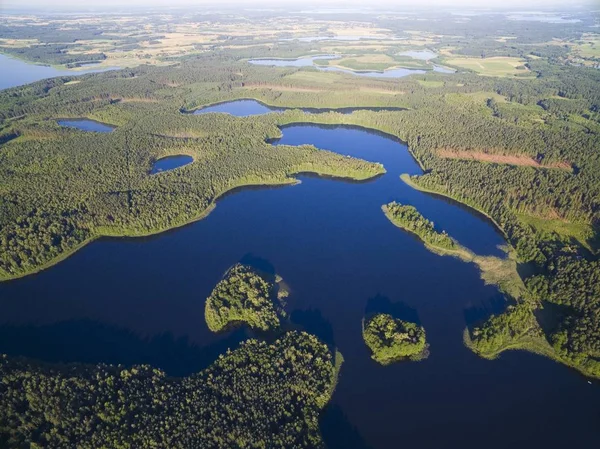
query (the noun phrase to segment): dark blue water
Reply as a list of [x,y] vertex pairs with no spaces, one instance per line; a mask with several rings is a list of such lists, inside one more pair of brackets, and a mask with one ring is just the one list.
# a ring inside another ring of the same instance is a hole
[[[193,111],[193,115],[200,115],[210,113],[225,113],[240,117],[244,117],[256,115],[260,115],[272,112],[282,112],[295,108],[270,106],[256,100],[250,99],[243,99],[239,100],[229,101],[206,106]],[[405,110],[405,108],[393,107],[347,107],[345,108],[296,108],[306,113],[315,114],[319,113],[334,112],[345,114],[349,114],[355,111],[361,110],[384,111],[396,111]]]
[[[124,363],[152,363],[177,376],[198,370],[245,336],[241,333],[212,335],[204,321],[204,301],[227,268],[240,259],[254,259],[273,266],[292,289],[287,306],[292,320],[340,349],[346,359],[335,395],[322,417],[322,431],[330,448],[370,447],[395,449],[401,446],[425,448],[500,448],[513,447],[576,448],[595,447],[600,436],[600,389],[567,368],[539,356],[520,352],[507,353],[495,361],[482,360],[462,345],[462,334],[466,321],[477,309],[496,310],[504,304],[496,289],[483,284],[475,267],[453,258],[433,255],[416,239],[389,223],[379,207],[392,199],[416,205],[423,214],[473,250],[483,254],[496,254],[501,238],[485,220],[454,204],[411,190],[398,179],[398,174],[420,172],[404,145],[380,135],[353,129],[294,126],[285,128],[279,144],[310,143],[339,152],[383,163],[389,173],[369,182],[354,183],[302,175],[302,184],[279,188],[246,189],[224,197],[205,220],[146,239],[105,239],[92,243],[63,262],[36,275],[0,284],[0,351],[52,360]],[[366,311],[391,310],[418,320],[426,329],[432,355],[425,361],[383,367],[372,361],[361,337],[361,321]]]
[[92,73],[118,69],[118,67],[100,68],[73,71],[75,70],[58,69],[53,67],[33,64],[14,58],[0,54],[0,90],[8,88],[22,85],[47,78],[62,76],[75,76]]
[[159,159],[160,160],[155,161],[151,170],[149,174],[155,174],[174,169],[187,165],[193,162],[193,157],[186,155],[175,155]]
[[107,133],[114,131],[115,128],[109,125],[103,123],[88,119],[75,119],[71,120],[58,120],[58,124],[65,127],[74,128],[84,131],[90,132],[94,132]]

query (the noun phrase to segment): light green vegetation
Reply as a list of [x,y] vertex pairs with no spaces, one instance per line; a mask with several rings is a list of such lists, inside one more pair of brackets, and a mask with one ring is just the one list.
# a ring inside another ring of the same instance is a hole
[[577,55],[583,58],[590,59],[600,60],[600,34],[594,33],[588,33],[583,35],[581,40],[577,41],[573,44],[572,51]]
[[444,63],[453,66],[474,71],[479,74],[485,76],[505,77],[514,76],[521,76],[532,77],[525,65],[526,61],[520,58],[508,57],[491,57],[487,58],[447,58],[443,60]]
[[0,441],[8,447],[150,448],[212,448],[235,447],[240,449],[265,447],[324,448],[319,429],[318,415],[331,397],[342,357],[336,356],[335,364],[329,349],[315,337],[301,332],[290,332],[271,344],[249,339],[237,349],[222,355],[204,371],[186,378],[170,378],[162,371],[145,365],[132,367],[69,365],[56,366],[40,365],[0,355]]
[[517,214],[518,219],[522,222],[530,225],[541,235],[545,234],[549,236],[555,235],[559,235],[567,239],[574,239],[582,246],[593,252],[597,251],[598,242],[594,241],[594,230],[589,224],[583,223],[574,223],[558,219],[543,219],[525,214]]
[[269,331],[279,328],[280,324],[279,316],[283,314],[283,310],[277,303],[278,298],[277,285],[274,278],[270,280],[265,273],[261,273],[249,266],[240,264],[236,264],[228,270],[207,299],[205,306],[205,319],[210,331],[217,332],[237,323],[244,323],[254,329]]
[[493,359],[499,356],[501,352],[508,350],[526,350],[548,356],[553,354],[552,348],[547,342],[530,306],[526,302],[515,305],[510,305],[505,313],[493,316],[480,326],[474,328],[470,331],[466,329],[464,336],[466,345],[483,358]]
[[426,342],[426,335],[423,327],[413,323],[397,319],[387,314],[376,314],[363,324],[363,338],[366,344],[372,352],[372,358],[379,363],[383,365],[387,365],[397,361],[406,360],[418,361],[428,357],[428,346]]
[[401,67],[419,69],[431,70],[432,66],[423,61],[417,60],[409,57],[397,56],[392,57],[386,54],[378,53],[370,53],[368,54],[362,54],[344,57],[340,59],[330,60],[318,60],[314,62],[318,65],[325,66],[333,66],[356,71],[383,71]]

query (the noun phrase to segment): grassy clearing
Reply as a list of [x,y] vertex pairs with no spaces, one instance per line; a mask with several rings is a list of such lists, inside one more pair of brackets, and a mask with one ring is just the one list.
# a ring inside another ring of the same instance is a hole
[[521,76],[529,74],[529,70],[523,65],[527,62],[523,59],[511,57],[470,58],[468,57],[454,58],[445,59],[443,63],[461,68],[471,70],[483,76],[507,77],[516,76]]
[[594,233],[593,229],[589,224],[577,223],[572,223],[565,220],[551,219],[545,219],[532,216],[527,214],[517,213],[517,216],[521,222],[525,223],[531,226],[537,231],[541,233],[555,233],[559,235],[570,239],[574,239],[587,249],[594,252],[598,250],[597,245],[592,244]]
[[534,159],[526,155],[508,155],[491,152],[468,150],[460,150],[443,148],[436,151],[437,156],[446,159],[473,160],[481,162],[511,165],[518,166],[526,166],[538,168],[558,169],[572,171],[570,164],[564,162],[558,163],[554,163],[543,165]]
[[591,33],[589,34],[584,34],[581,41],[580,41],[573,47],[572,51],[581,57],[588,59],[600,59],[600,35]]

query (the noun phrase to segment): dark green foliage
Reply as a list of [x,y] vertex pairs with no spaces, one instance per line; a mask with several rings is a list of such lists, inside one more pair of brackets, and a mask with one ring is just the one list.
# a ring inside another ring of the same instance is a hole
[[551,334],[550,338],[554,347],[561,356],[570,359],[576,364],[585,366],[597,375],[600,375],[600,262],[592,261],[566,254],[561,254],[547,266],[547,274],[535,276],[528,281],[528,286],[537,296],[555,304],[564,306],[571,311]]
[[544,338],[534,316],[530,305],[526,303],[521,303],[509,306],[506,312],[498,315],[494,315],[487,320],[483,325],[476,327],[471,331],[469,345],[476,352],[486,357],[493,358],[505,349],[513,349],[528,348],[523,339],[530,338]]
[[253,339],[243,343],[240,348],[223,355],[211,366],[197,375],[180,379],[167,377],[163,372],[146,365],[130,367],[99,365],[42,366],[0,355],[0,444],[7,447],[83,448],[225,448],[316,448],[323,447],[318,424],[318,414],[329,399],[335,380],[333,358],[325,345],[309,334],[290,332],[271,345]]
[[384,211],[389,219],[396,225],[415,234],[428,245],[439,248],[450,250],[456,249],[456,243],[452,239],[445,231],[439,232],[435,230],[434,223],[422,216],[414,206],[400,204],[396,202],[392,202],[384,206]]
[[264,331],[274,330],[280,326],[279,314],[283,312],[276,303],[277,299],[277,287],[275,283],[248,265],[236,264],[227,271],[223,278],[216,286],[206,301],[205,310],[205,317],[208,327],[214,332],[222,330],[228,326],[240,322],[244,323],[252,328]]
[[366,344],[372,352],[372,358],[380,364],[385,365],[398,361],[407,359],[417,361],[427,357],[428,355],[425,331],[423,327],[413,323],[394,318],[390,315],[381,313],[373,316],[364,324],[363,331],[363,338]]

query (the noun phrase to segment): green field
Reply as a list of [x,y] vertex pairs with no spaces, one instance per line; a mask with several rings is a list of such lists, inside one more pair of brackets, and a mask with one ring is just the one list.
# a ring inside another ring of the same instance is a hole
[[522,59],[510,57],[490,57],[488,58],[450,58],[444,59],[443,63],[463,69],[471,70],[483,76],[504,77],[518,76],[523,77],[533,77],[523,65],[527,62]]

